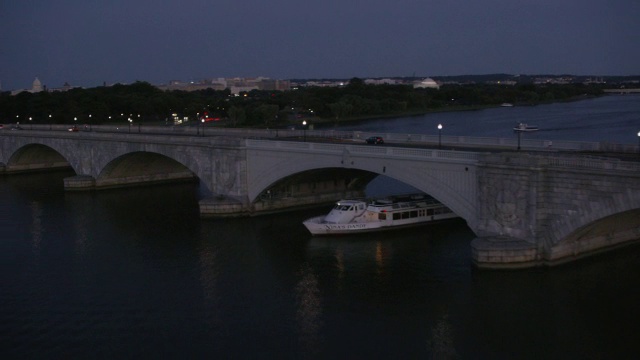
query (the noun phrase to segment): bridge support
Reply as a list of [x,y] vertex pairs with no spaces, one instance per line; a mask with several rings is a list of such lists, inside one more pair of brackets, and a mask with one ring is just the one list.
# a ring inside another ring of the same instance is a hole
[[519,268],[557,265],[640,241],[640,169],[636,163],[617,160],[563,155],[553,155],[501,153],[485,155],[478,166],[479,206],[474,231],[479,237],[471,242],[473,262],[480,268]]
[[76,191],[91,190],[95,188],[95,178],[89,175],[78,175],[73,177],[63,178],[64,186],[65,190],[70,191]]
[[204,218],[213,217],[235,217],[246,216],[251,212],[249,206],[238,199],[224,196],[220,196],[216,197],[199,200],[200,216]]
[[535,245],[519,239],[500,237],[484,237],[475,239],[471,242],[472,254],[472,258],[475,265],[480,268],[491,269],[513,269],[534,267],[539,264],[539,252]]

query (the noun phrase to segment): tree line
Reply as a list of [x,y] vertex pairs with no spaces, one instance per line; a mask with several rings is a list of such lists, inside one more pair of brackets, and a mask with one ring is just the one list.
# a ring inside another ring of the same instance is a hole
[[569,100],[578,97],[603,95],[603,90],[599,85],[570,84],[521,84],[510,86],[495,84],[460,84],[443,85],[439,89],[425,88],[414,88],[410,85],[370,85],[357,78],[353,78],[344,87],[303,87],[288,91],[254,90],[234,95],[228,90],[164,91],[146,82],[83,89],[78,88],[63,92],[23,92],[12,96],[7,92],[0,94],[0,123],[70,124],[74,122],[100,124],[126,122],[129,117],[146,124],[173,124],[172,114],[193,119],[206,113],[211,117],[223,119],[224,125],[236,127],[276,127],[297,124],[306,118],[322,121],[338,123],[352,119],[417,114],[433,111],[458,110],[499,105],[503,103],[518,105],[528,105]]

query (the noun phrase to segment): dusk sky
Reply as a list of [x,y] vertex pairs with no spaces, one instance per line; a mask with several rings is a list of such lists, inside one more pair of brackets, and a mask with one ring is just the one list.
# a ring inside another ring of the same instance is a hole
[[188,81],[219,77],[324,78],[432,76],[499,73],[524,74],[640,75],[640,0],[447,0],[378,0],[356,1],[334,0],[235,0],[0,0],[0,87],[5,91],[30,87],[36,75],[48,88],[59,88],[66,82],[74,86],[91,87],[119,82],[130,83],[138,80],[158,84],[174,80]]

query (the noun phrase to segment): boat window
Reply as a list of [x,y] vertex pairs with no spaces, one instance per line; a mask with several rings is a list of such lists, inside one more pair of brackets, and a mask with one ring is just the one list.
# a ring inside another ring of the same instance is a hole
[[401,214],[399,213],[393,213],[393,220],[400,220],[401,218]]
[[386,220],[386,213],[378,213],[378,219],[381,220]]
[[432,209],[428,209],[427,211],[427,215],[430,216],[432,216],[434,214],[434,210]]

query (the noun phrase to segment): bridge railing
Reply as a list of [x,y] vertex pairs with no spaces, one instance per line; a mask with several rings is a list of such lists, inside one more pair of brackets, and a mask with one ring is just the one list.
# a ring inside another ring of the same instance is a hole
[[[523,137],[519,141],[515,136],[511,138],[479,137],[466,136],[388,133],[355,131],[286,129],[263,129],[229,128],[190,126],[153,126],[137,124],[129,125],[100,125],[82,124],[77,127],[83,132],[132,133],[152,135],[207,136],[226,136],[247,138],[272,139],[306,140],[311,141],[315,139],[334,140],[343,142],[364,143],[365,139],[371,136],[382,136],[386,143],[411,144],[416,144],[428,146],[452,146],[463,147],[516,149],[519,143],[521,149],[538,150],[593,151],[609,152],[634,153],[640,152],[640,146],[629,144],[620,144],[605,142],[583,142],[575,141],[530,139]],[[67,131],[71,125],[50,124],[21,125],[24,130],[46,130],[56,132]],[[9,131],[10,126],[5,126],[2,132]]]
[[621,160],[608,158],[602,159],[594,157],[581,157],[577,158],[575,157],[549,156],[544,158],[544,160],[548,165],[566,168],[574,168],[578,169],[582,168],[593,169],[638,172],[640,171],[640,163],[636,162],[622,161]]
[[305,142],[278,141],[255,139],[246,139],[245,142],[248,149],[263,149],[292,151],[306,151],[314,153],[328,153],[338,155],[343,154],[346,148],[352,155],[378,156],[402,158],[418,158],[445,159],[448,161],[458,161],[472,163],[477,161],[481,153],[449,150],[397,147],[387,146],[383,147],[379,146],[367,146],[363,144],[338,144]]

